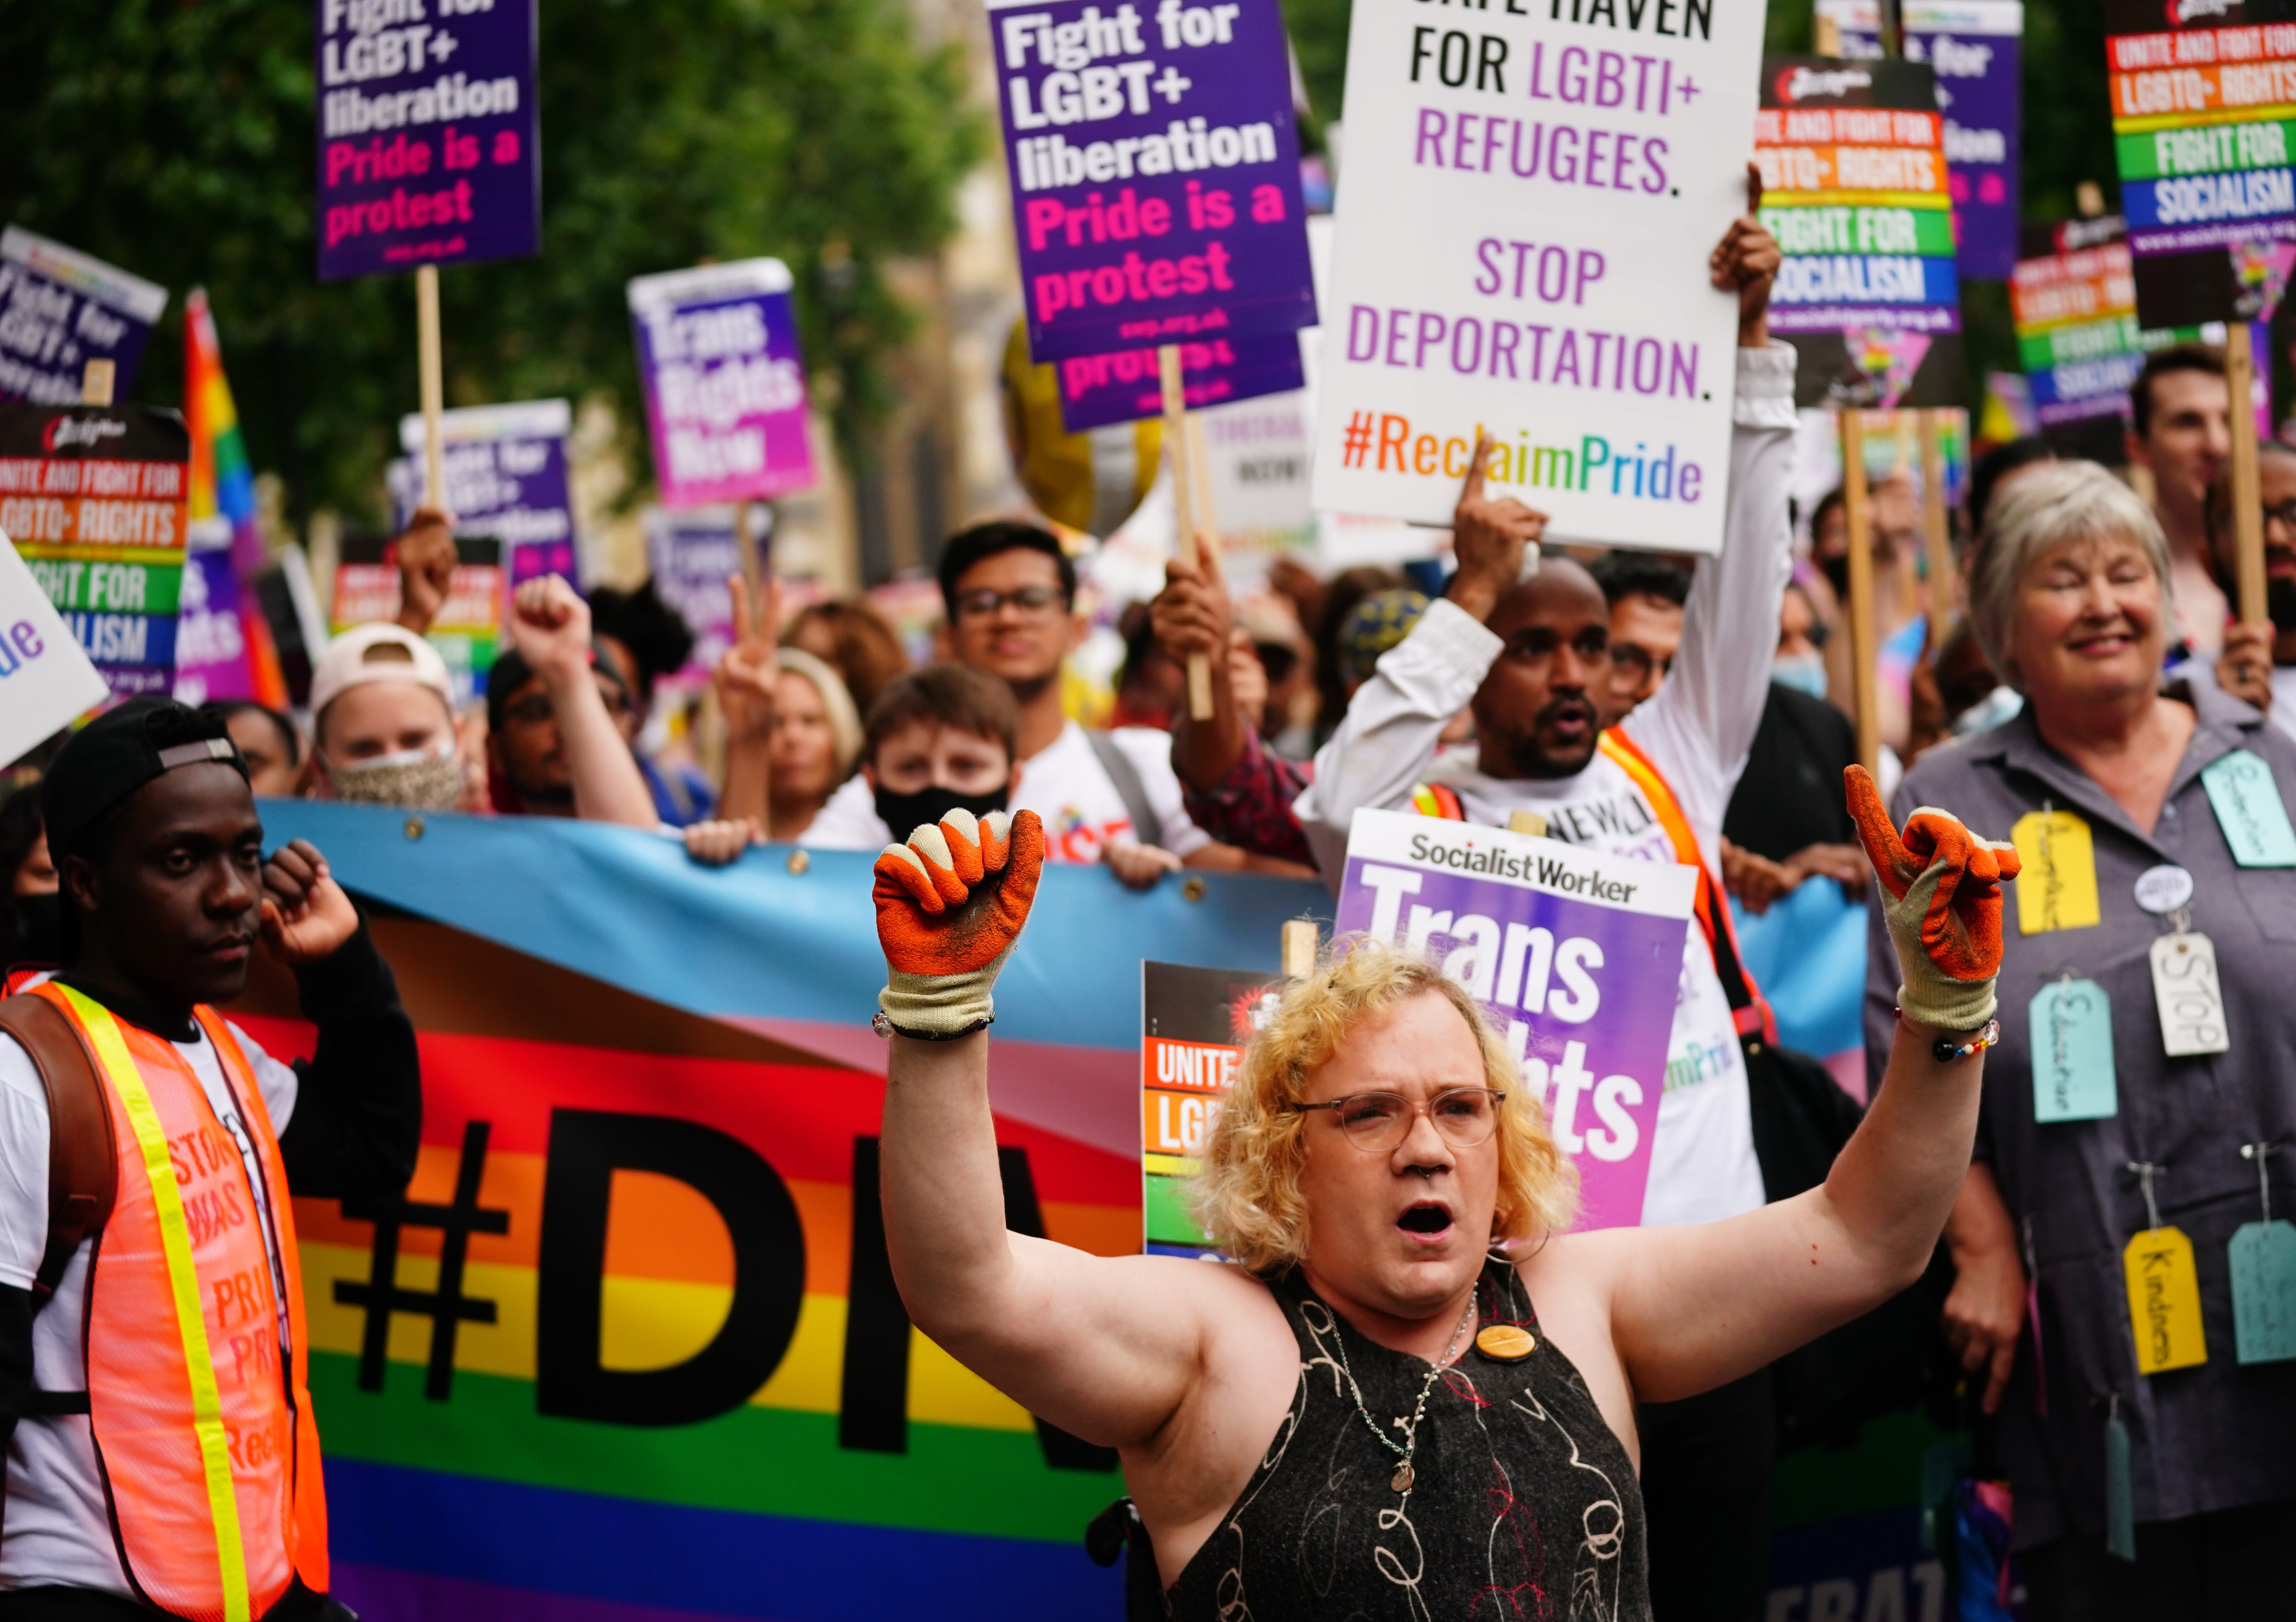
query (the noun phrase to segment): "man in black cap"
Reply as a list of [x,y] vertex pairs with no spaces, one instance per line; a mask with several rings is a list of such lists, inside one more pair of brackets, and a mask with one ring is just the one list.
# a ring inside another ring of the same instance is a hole
[[[43,812],[62,889],[63,970],[29,979],[0,1003],[0,1437],[8,1438],[4,1518],[0,1518],[0,1618],[193,1616],[295,1622],[348,1614],[325,1597],[327,1565],[318,1443],[303,1374],[308,1349],[289,1193],[372,1199],[401,1191],[414,1170],[422,1117],[414,1032],[363,921],[316,848],[297,840],[266,861],[246,767],[222,723],[166,699],[143,698],[105,714],[70,740],[42,783]],[[305,1014],[318,1027],[316,1058],[283,1065],[213,1009],[242,991],[257,938],[296,974]]]

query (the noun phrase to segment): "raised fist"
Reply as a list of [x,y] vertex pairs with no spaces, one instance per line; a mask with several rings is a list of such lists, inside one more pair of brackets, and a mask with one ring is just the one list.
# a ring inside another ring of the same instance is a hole
[[1993,989],[2003,955],[2003,881],[2017,876],[2021,864],[2013,847],[1977,838],[1952,814],[1931,807],[1920,807],[1909,817],[1902,836],[1894,829],[1869,774],[1853,764],[1844,773],[1849,807],[1883,890],[1886,917],[1901,964],[1900,1010],[1909,1018],[1940,1029],[1957,1032],[1979,1029],[1994,1015],[1997,1003]]
[[904,844],[888,845],[874,865],[878,932],[890,972],[880,1005],[895,1029],[906,1035],[946,1038],[978,1028],[993,1016],[993,979],[1023,926],[1041,874],[1046,848],[1041,822],[1034,812],[993,813],[982,819],[956,808],[936,823],[919,826]]

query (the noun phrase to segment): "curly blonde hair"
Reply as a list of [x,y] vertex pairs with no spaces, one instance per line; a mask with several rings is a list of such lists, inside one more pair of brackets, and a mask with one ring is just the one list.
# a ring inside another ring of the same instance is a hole
[[1258,1275],[1273,1275],[1303,1260],[1308,1237],[1307,1204],[1300,1190],[1305,1115],[1287,1107],[1301,1100],[1308,1079],[1365,1020],[1415,995],[1431,993],[1444,997],[1467,1023],[1481,1052],[1486,1085],[1505,1095],[1498,1111],[1499,1180],[1492,1239],[1526,1239],[1569,1230],[1577,1210],[1578,1171],[1554,1144],[1540,1106],[1527,1092],[1513,1058],[1470,994],[1427,960],[1375,941],[1358,939],[1311,975],[1292,985],[1249,1044],[1209,1142],[1191,1199],[1201,1230],[1234,1260]]

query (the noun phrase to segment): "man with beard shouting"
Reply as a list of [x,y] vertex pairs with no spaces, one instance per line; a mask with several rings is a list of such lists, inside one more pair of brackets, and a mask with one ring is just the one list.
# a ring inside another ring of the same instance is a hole
[[[1717,1222],[1763,1206],[1766,1195],[1752,1135],[1742,1037],[1761,1033],[1766,1012],[1739,981],[1716,868],[1723,817],[1764,710],[1780,602],[1792,569],[1788,488],[1795,428],[1793,348],[1767,340],[1766,312],[1781,252],[1750,206],[1710,255],[1713,285],[1737,290],[1741,308],[1733,443],[1723,551],[1700,564],[1685,609],[1680,645],[1665,682],[1621,724],[1605,730],[1612,680],[1607,602],[1590,573],[1569,557],[1551,553],[1522,578],[1546,518],[1516,500],[1486,497],[1480,446],[1454,519],[1456,570],[1445,593],[1357,692],[1294,809],[1323,871],[1336,885],[1354,813],[1369,807],[1505,826],[1518,810],[1544,816],[1547,837],[1623,856],[1700,866],[1699,928],[1688,932],[1643,1220],[1649,1226]],[[1766,1370],[1685,1403],[1646,1406],[1640,1416],[1656,1610],[1662,1618],[1736,1618],[1759,1615],[1765,1584],[1775,1413]],[[1474,747],[1438,752],[1445,723],[1471,704]]]

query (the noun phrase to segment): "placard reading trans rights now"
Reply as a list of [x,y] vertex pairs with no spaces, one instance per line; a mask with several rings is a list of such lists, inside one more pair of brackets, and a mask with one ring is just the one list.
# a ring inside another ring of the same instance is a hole
[[1480,429],[1496,441],[1488,483],[1550,514],[1550,538],[1713,553],[1722,538],[1734,372],[1735,297],[1709,285],[1708,253],[1745,204],[1762,29],[1760,8],[1702,0],[1503,0],[1472,10],[1411,0],[1356,0],[1349,35],[1345,149],[1316,421],[1314,499],[1318,508],[1447,524]]
[[1521,1062],[1524,1086],[1541,1101],[1556,1141],[1578,1167],[1583,1229],[1640,1224],[1696,877],[1693,867],[1612,856],[1500,829],[1369,809],[1355,815],[1334,926],[1339,935],[1362,934],[1428,954],[1481,1003]]
[[1039,364],[1201,338],[1290,333],[1316,324],[1287,51],[1277,0],[988,0],[1030,355]]

